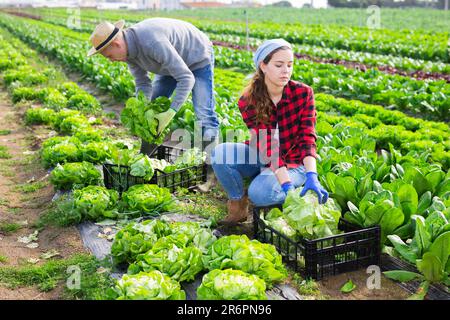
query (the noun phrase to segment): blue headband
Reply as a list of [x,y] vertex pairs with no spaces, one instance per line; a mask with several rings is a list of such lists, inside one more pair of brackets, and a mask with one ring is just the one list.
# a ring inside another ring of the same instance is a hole
[[263,61],[270,53],[279,48],[285,46],[291,48],[291,47],[290,43],[289,43],[283,39],[270,39],[272,40],[267,40],[260,46],[258,48],[254,54],[253,60],[254,60],[255,65],[256,69],[258,69],[261,61]]

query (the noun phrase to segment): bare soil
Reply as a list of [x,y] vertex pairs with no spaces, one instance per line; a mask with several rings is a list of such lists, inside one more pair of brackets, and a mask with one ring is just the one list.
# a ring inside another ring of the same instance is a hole
[[[0,224],[13,223],[23,225],[20,229],[14,232],[0,232],[0,256],[6,257],[6,261],[0,264],[0,266],[10,266],[15,267],[25,264],[31,258],[40,260],[37,265],[45,262],[40,255],[53,249],[59,252],[61,258],[67,258],[76,253],[86,253],[76,227],[65,228],[47,227],[38,234],[38,248],[28,248],[26,244],[18,242],[18,237],[28,236],[36,230],[33,226],[40,216],[50,205],[54,192],[53,187],[47,183],[44,187],[33,192],[25,193],[16,187],[39,181],[48,181],[48,174],[36,157],[32,158],[39,147],[41,136],[46,136],[45,132],[35,132],[33,128],[22,125],[21,112],[17,107],[10,104],[3,93],[0,99],[0,129],[11,130],[11,134],[0,136],[0,145],[6,146],[12,157],[11,159],[0,159]],[[36,288],[18,288],[14,290],[4,287],[0,287],[0,299],[59,299],[62,289],[58,288],[46,293],[42,293]]]
[[[382,275],[381,276],[381,282],[380,289],[369,289],[367,285],[367,279],[372,275],[366,273],[365,269],[338,275],[324,279],[318,282],[321,293],[329,297],[329,299],[336,300],[404,300],[411,295],[405,291],[394,282]],[[343,285],[350,279],[357,287],[350,293],[343,293],[340,291]]]

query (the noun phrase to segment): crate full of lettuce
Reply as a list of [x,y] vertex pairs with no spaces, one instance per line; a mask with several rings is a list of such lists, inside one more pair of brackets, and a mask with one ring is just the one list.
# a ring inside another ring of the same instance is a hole
[[283,205],[272,207],[254,209],[255,237],[260,241],[273,244],[283,256],[284,260],[296,270],[308,277],[320,279],[326,276],[355,270],[365,266],[378,263],[380,258],[380,230],[378,226],[370,228],[361,228],[350,223],[341,217],[341,207],[331,198],[323,205],[319,205],[317,196],[313,191],[309,191],[301,198],[299,189],[289,192]]
[[[173,193],[179,187],[186,188],[190,188],[206,181],[206,167],[204,163],[206,155],[197,148],[186,150],[172,163],[164,159],[160,159],[150,158],[148,155],[137,153],[132,150],[121,150],[120,154],[116,154],[103,165],[104,180],[105,186],[116,190],[120,192],[124,192],[133,185],[148,183],[153,184],[170,189]],[[170,147],[163,147],[166,150]]]

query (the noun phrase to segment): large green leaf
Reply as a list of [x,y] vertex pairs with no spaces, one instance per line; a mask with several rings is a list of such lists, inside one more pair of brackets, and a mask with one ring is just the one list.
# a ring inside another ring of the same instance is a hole
[[405,170],[404,181],[407,183],[412,183],[412,184],[416,190],[419,196],[421,196],[427,191],[432,190],[432,186],[431,185],[420,170],[416,167],[409,167]]
[[421,196],[419,201],[418,203],[417,214],[422,215],[424,214],[426,210],[430,207],[432,199],[432,193],[429,191],[427,191]]
[[450,232],[446,232],[435,238],[437,239],[433,242],[429,248],[429,252],[434,254],[435,255],[440,259],[442,266],[442,267],[446,266],[450,253]]
[[337,175],[336,174],[332,172],[328,172],[326,175],[326,183],[329,189],[332,193],[335,193],[336,191],[335,185],[335,181],[337,177]]
[[346,212],[343,218],[352,223],[360,226],[364,226],[365,215],[359,211],[359,209],[350,201],[347,202],[348,209],[349,207],[350,212]]
[[431,189],[433,193],[435,193],[438,187],[444,178],[445,175],[444,172],[440,171],[434,171],[429,173],[425,176],[432,189]]
[[343,293],[351,293],[355,288],[356,290],[356,285],[351,281],[353,280],[350,280],[344,284],[341,288],[340,291]]
[[423,277],[422,275],[417,273],[403,270],[393,270],[391,271],[387,271],[383,272],[384,275],[390,279],[402,282],[407,282],[416,279],[422,279]]
[[427,231],[425,227],[425,223],[423,217],[419,216],[415,216],[416,222],[416,230],[414,238],[414,241],[417,246],[418,251],[418,255],[419,257],[423,255],[424,253],[428,251],[428,249],[431,244],[431,236]]
[[394,234],[398,235],[401,239],[409,239],[413,237],[414,236],[415,228],[415,222],[411,220],[410,221],[410,222],[401,226],[394,231]]
[[404,215],[404,219],[407,223],[412,215],[416,213],[418,206],[418,197],[417,193],[415,189],[412,185],[406,184],[404,184],[398,189],[397,194],[399,198]]
[[388,210],[389,210],[394,207],[394,205],[392,201],[388,200],[384,200],[381,202],[377,203],[373,206],[368,208],[365,212],[366,219],[365,222],[365,226],[367,227],[376,225],[380,224],[382,218]]
[[397,208],[391,208],[385,212],[380,221],[380,224],[382,236],[382,243],[384,243],[386,239],[387,235],[393,234],[395,229],[396,229],[403,224],[404,219],[404,215],[401,209]]
[[450,178],[447,178],[439,184],[436,190],[436,195],[442,198],[446,193],[450,192]]
[[359,198],[363,198],[368,192],[372,190],[373,180],[372,182],[371,175],[373,174],[369,173],[358,183],[358,194]]
[[445,232],[446,227],[450,226],[448,221],[443,213],[439,211],[436,211],[432,213],[425,219],[425,225],[427,230],[431,236],[432,241],[434,241],[438,236],[444,232]]
[[411,248],[403,242],[399,236],[395,235],[388,235],[387,237],[391,242],[394,246],[397,251],[404,259],[413,264],[417,263],[416,262],[417,256],[415,252],[411,250]]
[[418,269],[424,276],[428,281],[433,282],[439,282],[443,279],[444,275],[444,268],[438,256],[431,252],[426,252],[422,257],[422,259],[417,260],[416,263]]
[[335,180],[335,191],[333,196],[338,202],[341,207],[345,208],[347,201],[350,201],[358,205],[359,201],[355,188],[356,182],[354,178],[348,176],[346,177],[342,177],[338,176]]

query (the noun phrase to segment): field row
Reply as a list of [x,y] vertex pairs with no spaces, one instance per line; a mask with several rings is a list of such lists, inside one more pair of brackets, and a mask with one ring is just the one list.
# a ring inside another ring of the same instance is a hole
[[[339,65],[321,64],[303,60],[296,60],[293,78],[308,83],[318,92],[322,91],[335,95],[388,106],[404,111],[417,114],[424,118],[446,121],[448,118],[450,85],[443,81],[423,81],[395,75],[388,75],[376,70],[371,70],[364,72],[354,69],[349,69]],[[65,28],[34,20],[14,19],[5,15],[2,18],[2,23],[18,36],[30,43],[37,46],[46,53],[52,56],[56,56],[66,64],[94,80],[100,88],[111,91],[117,99],[125,99],[134,93],[133,80],[125,64],[116,63],[112,64],[102,57],[88,59],[85,55],[88,45],[88,34],[78,33]],[[251,52],[216,47],[216,62],[218,66],[227,67],[237,67],[246,72],[253,70]],[[72,38],[80,41],[71,41],[67,38]],[[33,33],[29,26],[33,25]]]
[[[399,56],[416,59],[445,62],[450,62],[448,47],[449,30],[441,32],[433,32],[405,30],[396,31],[390,30],[383,30],[337,26],[293,24],[282,24],[254,22],[249,25],[249,32],[252,37],[264,39],[271,38],[283,38],[293,44],[312,45],[321,47]],[[85,28],[102,20],[116,21],[124,18],[129,23],[135,23],[151,16],[151,14],[127,13],[112,11],[101,11],[100,16],[98,11],[81,10],[81,27]],[[247,31],[245,23],[239,22],[191,19],[186,19],[203,31],[225,35],[245,36]],[[44,10],[37,13],[45,19],[60,19],[60,23],[66,24],[78,17],[69,17],[69,13],[59,12],[48,12]]]
[[[418,266],[426,281],[447,283],[444,275],[448,272],[442,262],[448,260],[448,255],[440,249],[450,234],[447,229],[450,203],[450,178],[448,170],[450,166],[448,130],[446,125],[410,118],[400,113],[354,101],[345,100],[322,94],[316,94],[316,103],[318,111],[317,133],[319,137],[317,143],[319,157],[318,170],[322,184],[330,191],[331,199],[337,206],[329,209],[337,212],[353,223],[362,227],[381,225],[381,242],[390,250],[405,254],[406,248],[402,243],[408,239],[425,239],[420,251],[416,253],[414,245],[407,249],[414,253],[407,256],[409,262]],[[103,187],[100,174],[93,164],[100,164],[106,161],[134,166],[138,175],[150,176],[155,163],[145,162],[145,156],[135,154],[137,145],[130,147],[105,135],[100,118],[87,117],[102,110],[97,101],[73,83],[50,85],[48,81],[54,73],[52,66],[45,70],[37,70],[30,65],[27,56],[18,52],[26,46],[17,41],[15,47],[0,39],[0,62],[2,79],[15,103],[21,101],[26,108],[25,119],[29,125],[49,125],[61,134],[42,143],[41,157],[45,166],[54,168],[50,175],[50,182],[59,190],[73,190],[73,199],[63,199],[56,213],[69,225],[85,220],[117,219],[123,217],[150,216],[171,209],[172,197],[166,189],[147,184],[134,186],[122,194],[121,202],[117,192]],[[133,242],[132,237],[137,236],[134,225],[129,225],[116,239],[112,254],[120,262],[130,262],[129,273],[134,274],[140,271],[151,271],[150,261],[159,255],[165,262],[167,251],[151,251],[145,245],[135,249],[144,255],[137,257],[127,249]],[[216,264],[201,264],[200,254],[212,254],[209,248],[215,240],[203,233],[202,242],[196,244],[197,252],[185,243],[177,252],[184,252],[192,259],[186,268],[174,273],[168,270],[169,262],[152,266],[172,277],[174,281],[192,280],[196,273],[205,268],[214,272]],[[217,69],[217,88],[224,87],[223,102],[237,116],[235,93],[243,81],[243,74]],[[243,271],[256,272],[268,285],[283,279],[282,275],[266,274],[264,270],[257,271],[243,267]],[[312,239],[323,236],[322,228],[314,228],[311,235],[298,230],[300,236]],[[277,255],[269,246],[258,247],[255,241],[252,249],[261,253]],[[432,259],[434,267],[440,271],[431,279],[427,259]],[[334,222],[326,221],[333,235],[339,233]],[[27,105],[26,100],[39,101],[45,108]],[[162,248],[166,242],[172,246],[174,242],[167,239],[161,241],[157,238]],[[217,241],[219,247],[231,239],[224,237]],[[131,98],[126,104],[134,103],[137,99]],[[201,160],[201,155],[189,159]],[[276,269],[282,272],[281,262]],[[186,232],[188,227],[179,227]],[[398,125],[384,124],[391,122]]]

